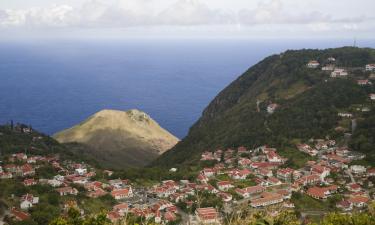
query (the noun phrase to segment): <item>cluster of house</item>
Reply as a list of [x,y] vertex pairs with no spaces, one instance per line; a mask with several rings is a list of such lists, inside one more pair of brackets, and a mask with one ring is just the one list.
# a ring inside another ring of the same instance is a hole
[[[332,57],[329,57],[324,64],[324,65],[320,66],[322,65],[316,60],[312,60],[307,63],[307,67],[312,69],[316,69],[320,67],[321,66],[321,70],[324,71],[330,72],[330,76],[333,78],[340,78],[347,77],[349,74],[348,70],[344,68],[337,67],[335,63],[336,59]],[[364,66],[364,71],[371,72],[375,71],[375,64],[368,64]],[[361,85],[366,85],[370,84],[370,81],[366,80],[358,80],[358,84]]]
[[[197,177],[198,187],[203,186],[212,193],[217,194],[226,203],[233,203],[237,202],[230,193],[234,193],[241,198],[240,202],[244,201],[249,202],[250,206],[257,208],[284,202],[289,206],[291,204],[287,200],[291,198],[291,184],[285,181],[289,180],[289,173],[294,171],[289,168],[281,168],[287,159],[280,156],[275,148],[271,148],[263,146],[252,150],[248,150],[244,147],[240,147],[236,150],[229,149],[225,151],[219,150],[212,152],[204,152],[200,160],[214,160],[218,161],[213,168],[204,168]],[[246,187],[237,187],[237,181],[245,181],[250,179],[256,184]],[[212,186],[209,181],[217,179],[216,186]],[[226,175],[227,180],[217,180],[222,175]],[[296,173],[295,177],[301,175]]]
[[[81,191],[90,198],[96,198],[106,195],[111,195],[117,202],[107,214],[107,218],[114,222],[121,220],[129,214],[163,224],[176,220],[181,216],[181,210],[176,206],[183,202],[189,208],[199,205],[199,195],[205,192],[215,195],[227,206],[222,209],[214,207],[198,208],[188,218],[192,224],[217,224],[221,223],[224,208],[234,209],[241,204],[246,204],[251,207],[258,208],[279,205],[286,208],[294,208],[292,192],[299,192],[316,199],[323,201],[337,193],[343,195],[343,200],[337,203],[337,208],[347,211],[361,209],[371,202],[375,196],[371,196],[370,189],[374,187],[367,177],[375,176],[375,168],[368,168],[358,165],[349,165],[354,160],[359,159],[364,156],[354,153],[345,147],[338,147],[334,140],[319,139],[310,140],[309,144],[298,144],[297,149],[314,157],[316,160],[307,162],[302,168],[294,169],[288,167],[284,164],[288,159],[281,156],[278,150],[267,146],[263,146],[253,149],[242,147],[235,149],[208,151],[202,152],[201,161],[213,161],[213,166],[202,169],[194,180],[165,180],[149,188],[143,188],[147,201],[140,203],[134,200],[142,193],[136,190],[129,180],[111,179],[98,181],[94,179],[95,169],[86,164],[67,161],[60,162],[57,156],[42,157],[38,156],[28,156],[24,153],[12,154],[0,169],[2,179],[23,178],[23,185],[30,186],[39,184],[52,186],[60,196],[76,195]],[[28,192],[18,197],[19,207],[12,207],[9,211],[14,220],[24,220],[30,217],[28,210],[39,203],[39,198]],[[46,164],[56,169],[56,174],[50,179],[37,178],[34,171]],[[63,207],[65,209],[72,206],[79,208],[77,202],[69,200]],[[113,172],[105,169],[104,173],[111,176]],[[83,188],[77,189],[77,185]]]
[[[301,151],[317,158],[315,161],[308,161],[301,169],[294,169],[283,166],[286,159],[279,155],[276,149],[264,146],[251,150],[241,147],[236,151],[229,149],[226,151],[219,150],[212,152],[206,151],[201,156],[201,161],[212,160],[217,161],[214,167],[203,169],[197,177],[198,184],[193,185],[189,184],[188,187],[200,188],[205,187],[209,191],[223,198],[223,202],[230,204],[246,201],[253,208],[264,207],[276,204],[282,205],[287,208],[294,207],[290,200],[291,198],[291,192],[300,192],[309,196],[323,201],[334,194],[339,193],[345,198],[337,204],[337,207],[347,211],[357,208],[363,209],[375,196],[370,196],[373,185],[368,177],[375,176],[375,168],[368,168],[358,165],[348,166],[354,160],[362,159],[364,155],[350,151],[347,147],[337,147],[335,140],[316,139],[318,140],[311,140],[312,145],[304,144],[298,144],[297,148]],[[256,184],[242,188],[236,187],[236,180],[242,180],[246,180],[250,179],[254,180]],[[226,173],[228,180],[221,180],[217,178]],[[230,194],[234,192],[236,195],[241,196],[241,200],[236,199]],[[339,178],[334,179],[329,175],[337,173]],[[212,185],[212,180],[217,180],[216,186]],[[243,153],[247,153],[247,157],[243,157]]]

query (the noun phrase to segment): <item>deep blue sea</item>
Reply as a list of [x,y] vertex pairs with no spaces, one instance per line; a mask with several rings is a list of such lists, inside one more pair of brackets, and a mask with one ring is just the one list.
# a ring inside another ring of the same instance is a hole
[[[353,40],[273,40],[219,39],[148,39],[137,40],[133,39],[119,40],[47,40],[21,41],[0,41],[0,123],[11,120],[26,123],[47,134],[51,134],[78,123],[101,109],[116,109],[125,110],[135,108],[142,110],[149,114],[165,128],[180,138],[186,135],[190,126],[198,119],[202,111],[215,95],[248,68],[270,54],[278,53],[287,49],[338,47],[352,44]],[[375,40],[357,41],[360,47],[375,47]]]

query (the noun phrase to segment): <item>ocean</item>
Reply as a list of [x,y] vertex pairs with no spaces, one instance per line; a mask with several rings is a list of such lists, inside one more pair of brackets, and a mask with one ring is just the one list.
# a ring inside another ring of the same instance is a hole
[[[12,120],[32,125],[36,129],[47,134],[51,134],[79,123],[89,116],[102,109],[115,109],[124,110],[136,108],[146,112],[162,126],[178,137],[183,138],[187,133],[190,126],[197,120],[208,103],[225,87],[250,67],[270,54],[279,53],[288,49],[339,47],[352,44],[353,40],[345,39],[341,40],[325,39],[284,40],[224,39],[146,39],[86,40],[61,39],[57,40],[0,41],[0,124]],[[375,40],[357,40],[359,47],[375,47]]]

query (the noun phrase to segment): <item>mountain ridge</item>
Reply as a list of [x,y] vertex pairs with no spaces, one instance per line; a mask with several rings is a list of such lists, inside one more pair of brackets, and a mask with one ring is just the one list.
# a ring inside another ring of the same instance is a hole
[[[212,151],[216,148],[228,148],[243,145],[252,148],[261,145],[268,144],[287,149],[294,148],[293,139],[323,138],[327,135],[339,135],[333,129],[343,121],[337,116],[338,111],[349,109],[355,104],[370,105],[367,95],[374,91],[373,86],[365,87],[359,87],[356,79],[368,79],[369,74],[363,71],[366,64],[375,62],[375,50],[368,48],[343,47],[334,49],[316,50],[309,49],[295,50],[289,50],[280,54],[273,55],[266,58],[250,68],[218,94],[204,110],[200,119],[191,127],[187,136],[173,148],[154,161],[150,166],[172,166],[197,162],[200,157],[200,153],[206,150]],[[322,71],[321,66],[334,63],[337,68],[345,68],[349,70],[350,76],[344,79],[330,78],[330,72]],[[267,106],[272,103],[278,103],[279,107],[274,114],[267,114]],[[322,65],[316,69],[307,68],[307,63],[311,60],[317,60]],[[329,57],[335,57],[335,62],[328,62]],[[261,110],[257,113],[257,103]],[[367,115],[357,115],[366,119]],[[290,150],[297,155],[297,150]]]

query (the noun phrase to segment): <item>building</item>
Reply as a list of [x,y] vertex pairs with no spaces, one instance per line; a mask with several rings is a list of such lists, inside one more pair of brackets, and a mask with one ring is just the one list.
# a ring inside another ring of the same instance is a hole
[[23,195],[21,199],[20,208],[26,210],[24,209],[28,209],[30,208],[34,205],[39,203],[39,197],[34,197],[34,196],[30,194],[25,194],[27,195]]
[[366,168],[364,166],[358,165],[354,165],[350,166],[350,169],[352,173],[357,174],[364,174],[366,172]]
[[277,178],[278,178],[285,181],[290,180],[291,180],[293,176],[294,170],[290,168],[280,168],[282,169],[278,169],[276,174]]
[[350,202],[346,200],[343,200],[339,202],[336,205],[336,207],[343,210],[344,211],[349,211],[353,209],[353,204]]
[[319,176],[315,174],[310,175],[304,176],[295,181],[296,184],[305,186],[307,185],[311,185],[319,183],[321,180]]
[[331,185],[333,186],[323,187],[312,187],[307,190],[306,194],[316,199],[325,199],[331,195],[331,194],[336,193],[338,188],[336,185]]
[[315,60],[312,60],[308,62],[307,67],[310,68],[314,69],[318,67],[319,67],[320,63],[319,62]]
[[219,181],[218,183],[217,181],[217,186],[219,190],[224,191],[228,190],[234,187],[232,184],[232,182],[228,181]]
[[340,117],[347,118],[352,118],[353,115],[351,113],[341,112],[342,113],[338,113],[339,118]]
[[33,179],[25,179],[23,182],[24,185],[27,186],[32,186],[37,184],[38,183],[34,180],[36,179],[31,178]]
[[247,169],[237,170],[239,169],[234,169],[229,172],[229,176],[233,179],[238,180],[243,180],[247,178],[247,176],[251,174],[251,171]]
[[255,208],[259,207],[263,207],[279,203],[283,202],[283,196],[279,194],[275,193],[263,193],[261,198],[256,199],[252,200],[251,201],[250,205]]
[[360,208],[367,206],[367,205],[370,200],[368,197],[360,196],[355,196],[348,199],[348,201],[354,206]]
[[357,84],[361,86],[363,86],[371,84],[371,83],[368,79],[365,79],[361,80],[357,80]]
[[322,66],[322,71],[332,71],[336,68],[334,67],[336,66],[329,64],[327,65],[323,67]]
[[207,207],[209,208],[200,208],[196,209],[196,212],[195,212],[198,222],[204,224],[220,224],[219,218],[219,214],[216,209],[212,207]]
[[274,113],[276,109],[277,109],[279,105],[274,103],[273,104],[269,104],[267,107],[267,112],[270,114]]
[[348,72],[344,69],[340,68],[335,68],[334,71],[331,72],[331,77],[334,78],[340,77],[344,77],[348,76]]
[[375,64],[368,64],[365,66],[365,70],[368,71],[375,71]]
[[349,191],[354,192],[356,192],[357,193],[362,191],[362,189],[360,185],[356,183],[350,183],[352,184],[348,184],[346,187]]
[[283,160],[275,151],[268,151],[266,154],[267,160],[270,162],[280,163],[284,161]]
[[26,220],[30,218],[30,214],[27,213],[19,210],[15,208],[12,208],[10,213],[11,213],[12,218],[14,218],[14,220],[18,221],[22,221]]
[[116,199],[117,200],[118,200],[126,198],[133,197],[133,192],[131,187],[128,188],[120,189],[113,190],[111,193],[112,197]]
[[113,210],[117,212],[122,216],[127,215],[125,214],[129,212],[129,205],[126,203],[122,203],[115,205],[113,208]]
[[240,189],[241,188],[238,188],[235,190],[237,194],[241,195],[243,198],[247,198],[254,194],[261,193],[265,191],[265,188],[262,186],[258,185],[256,186],[252,186]]
[[69,186],[68,187],[64,187],[58,188],[56,190],[60,195],[61,196],[72,195],[76,195],[78,194],[78,190],[75,188],[73,188]]

